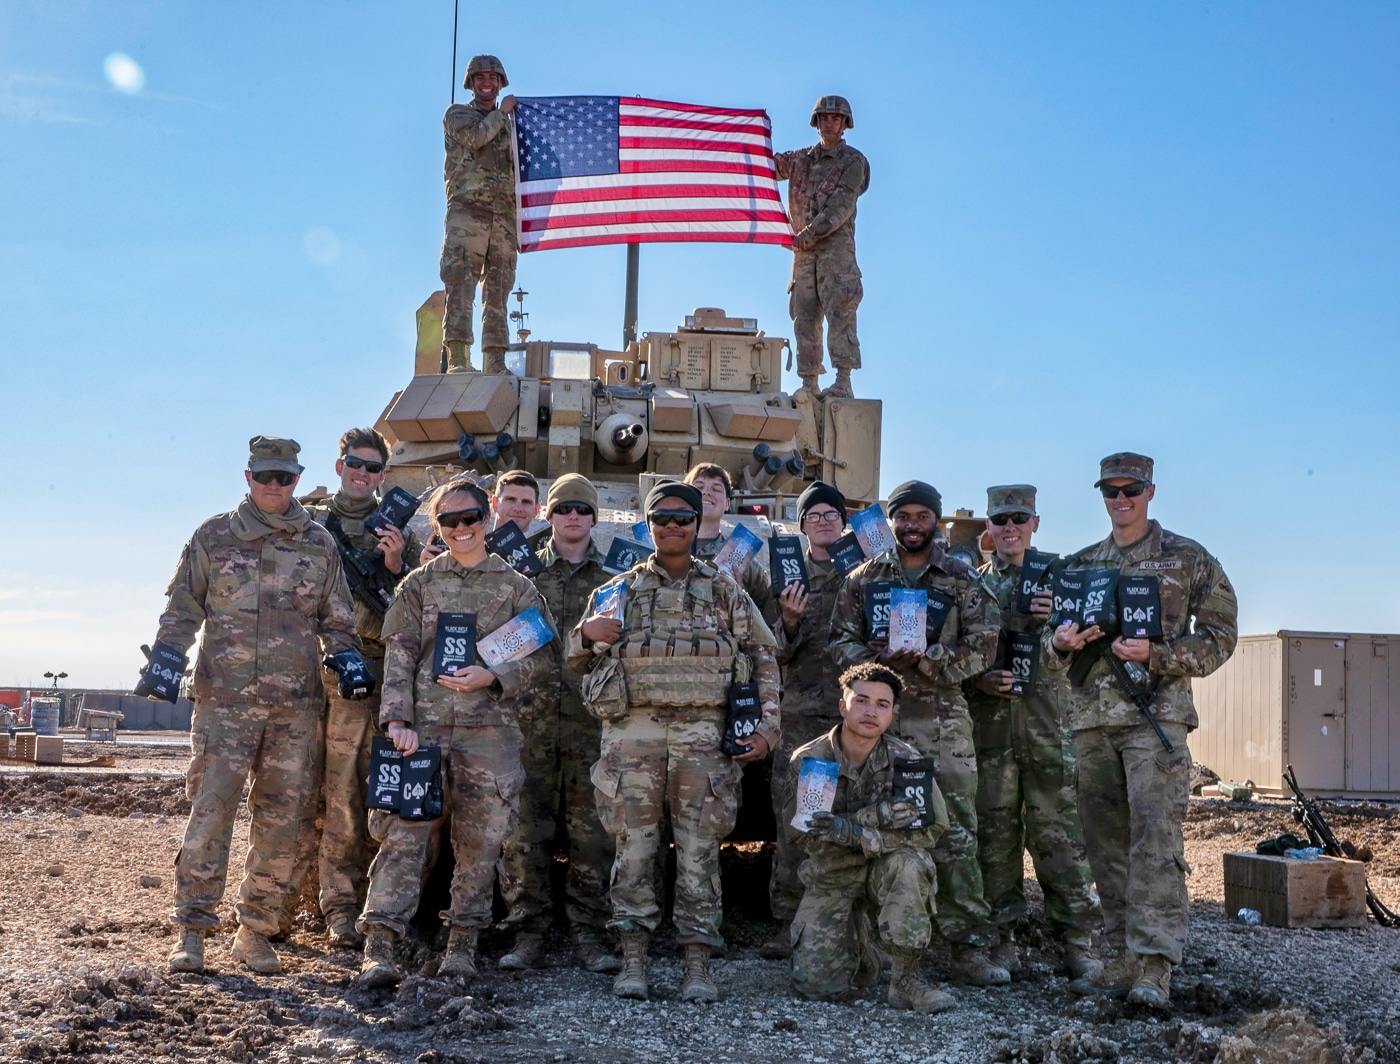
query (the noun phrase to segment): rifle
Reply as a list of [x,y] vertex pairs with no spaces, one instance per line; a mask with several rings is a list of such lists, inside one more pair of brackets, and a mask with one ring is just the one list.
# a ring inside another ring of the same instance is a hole
[[1094,644],[1080,652],[1069,671],[1071,682],[1076,686],[1081,685],[1095,660],[1101,658],[1105,663],[1119,688],[1136,706],[1151,726],[1166,752],[1173,753],[1174,748],[1151,709],[1152,691],[1139,686],[1127,668],[1127,664],[1111,652],[1109,640],[1105,638],[1097,642],[1097,649],[1092,649]]
[[349,588],[353,596],[382,621],[392,601],[397,580],[388,571],[378,553],[355,548],[344,531],[337,516],[331,512],[323,525],[331,533],[337,544]]
[[[1286,767],[1283,777],[1293,794],[1293,814],[1296,822],[1304,827],[1312,845],[1319,848],[1330,857],[1354,859],[1355,848],[1351,844],[1339,842],[1323,818],[1318,804],[1315,799],[1308,798],[1299,786],[1291,764]],[[1367,882],[1366,889],[1366,904],[1381,927],[1400,927],[1400,916],[1390,910],[1376,897]]]

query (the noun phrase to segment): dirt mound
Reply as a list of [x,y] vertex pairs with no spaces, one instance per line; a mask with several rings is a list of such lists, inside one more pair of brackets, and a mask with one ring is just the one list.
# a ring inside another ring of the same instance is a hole
[[1215,1064],[1364,1064],[1379,1060],[1372,1048],[1355,1048],[1345,1042],[1340,1025],[1332,1025],[1324,1033],[1304,1013],[1291,1009],[1278,1009],[1253,1016],[1240,1026],[1233,1035],[1223,1038],[1218,1056],[1213,1057]]
[[155,778],[122,774],[99,775],[95,774],[36,773],[0,774],[0,809],[10,814],[33,814],[51,812],[72,814],[70,810],[93,816],[126,817],[137,812],[147,816],[186,817],[191,805],[185,794],[185,781],[180,778]]

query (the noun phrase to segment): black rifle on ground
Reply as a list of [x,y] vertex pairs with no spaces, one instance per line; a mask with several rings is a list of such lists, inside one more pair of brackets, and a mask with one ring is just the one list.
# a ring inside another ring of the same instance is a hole
[[1137,707],[1153,729],[1166,752],[1174,753],[1174,746],[1167,737],[1151,709],[1152,690],[1139,685],[1127,668],[1127,664],[1111,652],[1109,639],[1103,638],[1079,652],[1069,671],[1069,678],[1076,687],[1082,685],[1095,660],[1102,658],[1120,689]]
[[362,550],[355,548],[344,531],[336,515],[332,513],[328,516],[324,526],[332,535],[336,542],[349,588],[353,597],[362,603],[382,621],[393,598],[398,579],[386,569],[381,554],[374,550]]
[[[1283,777],[1293,794],[1293,814],[1296,822],[1304,827],[1312,845],[1322,850],[1324,854],[1332,857],[1354,859],[1355,847],[1339,842],[1323,818],[1317,801],[1306,796],[1298,784],[1294,770],[1290,764],[1286,767]],[[1387,927],[1400,927],[1400,916],[1390,910],[1374,895],[1368,883],[1366,887],[1366,903],[1372,914],[1380,925]]]

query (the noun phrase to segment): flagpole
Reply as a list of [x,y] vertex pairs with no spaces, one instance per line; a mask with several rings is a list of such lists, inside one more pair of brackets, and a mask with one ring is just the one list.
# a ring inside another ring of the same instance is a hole
[[624,349],[637,339],[639,254],[639,242],[627,243],[626,274],[626,281],[623,337]]

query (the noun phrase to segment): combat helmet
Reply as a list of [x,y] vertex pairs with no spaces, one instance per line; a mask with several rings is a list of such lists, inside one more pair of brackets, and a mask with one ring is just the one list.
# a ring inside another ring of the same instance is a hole
[[502,89],[510,85],[503,65],[496,56],[488,54],[481,54],[473,57],[469,62],[464,76],[463,87],[469,91],[472,87],[472,79],[477,73],[486,72],[493,72],[499,75]]
[[825,95],[818,99],[813,108],[810,120],[810,125],[815,128],[818,126],[818,115],[825,113],[832,113],[840,115],[845,119],[845,129],[850,129],[854,126],[852,111],[849,103],[844,97],[836,95]]

